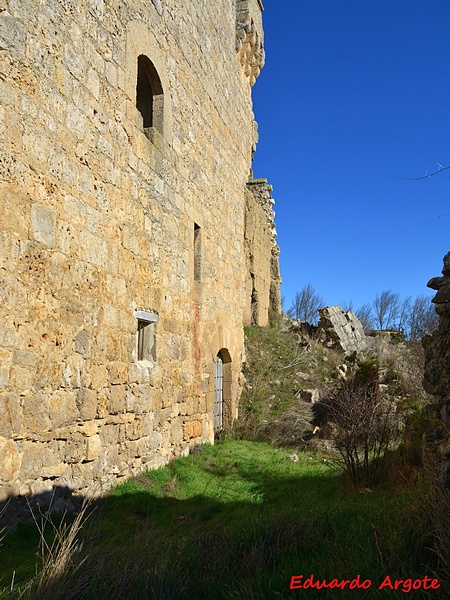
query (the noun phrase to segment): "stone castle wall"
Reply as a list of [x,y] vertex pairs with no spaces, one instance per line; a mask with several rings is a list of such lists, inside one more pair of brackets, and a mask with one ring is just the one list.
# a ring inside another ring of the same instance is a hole
[[[214,439],[214,367],[223,362],[223,427],[236,416],[244,348],[242,327],[249,299],[244,217],[250,206],[247,186],[255,137],[250,89],[264,61],[260,0],[206,2],[202,0],[81,0],[75,3],[68,0],[0,0],[0,190],[2,207],[0,231],[0,501],[10,496],[49,493],[56,484],[83,493],[89,489],[100,493],[116,481],[142,469],[161,465],[196,445]],[[148,84],[152,91],[150,117],[138,104],[147,102]],[[265,279],[268,266],[261,264]]]
[[274,201],[271,195],[272,186],[268,184],[266,179],[250,179],[247,185],[248,190],[247,194],[245,236],[246,252],[248,262],[247,271],[247,298],[244,311],[244,325],[267,326],[271,314],[281,313],[280,289],[281,279],[279,271],[279,248],[276,242],[275,213],[273,209]]
[[434,409],[434,425],[426,434],[427,445],[436,453],[439,465],[441,483],[443,487],[450,488],[450,251],[444,258],[444,266],[442,270],[442,276],[432,278],[427,285],[438,292],[432,300],[439,316],[439,325],[432,335],[424,336],[422,341],[425,351],[424,389],[434,397],[435,404],[428,408]]

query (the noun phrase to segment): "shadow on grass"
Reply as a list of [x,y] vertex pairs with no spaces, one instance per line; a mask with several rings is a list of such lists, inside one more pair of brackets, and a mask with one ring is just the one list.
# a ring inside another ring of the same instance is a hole
[[[203,457],[191,457],[176,461],[161,471],[138,476],[135,480],[118,488],[106,500],[93,502],[89,508],[95,509],[78,533],[79,543],[75,546],[64,571],[48,582],[30,589],[22,598],[68,599],[74,598],[142,598],[194,600],[231,598],[254,599],[290,598],[377,598],[383,593],[376,589],[387,574],[394,578],[416,578],[428,574],[421,543],[417,536],[410,499],[380,491],[364,494],[342,488],[338,478],[316,463],[309,471],[307,464],[286,464],[285,459],[273,454],[279,464],[278,472],[267,466],[266,459],[258,461],[257,445],[253,446],[252,455],[241,459],[235,451],[243,446],[235,442],[225,460],[214,450],[208,450]],[[289,590],[291,576],[312,574],[318,579],[352,579],[358,575],[373,582],[369,590]],[[10,557],[23,535],[23,531],[6,536],[0,555],[5,551]],[[418,591],[413,593],[413,598],[439,598]],[[388,591],[391,598],[404,597],[402,592]],[[2,597],[17,598],[20,594],[14,592]],[[14,567],[9,559],[7,573]]]

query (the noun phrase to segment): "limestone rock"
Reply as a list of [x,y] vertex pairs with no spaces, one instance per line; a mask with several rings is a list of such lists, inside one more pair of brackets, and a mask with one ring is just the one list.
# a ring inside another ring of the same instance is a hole
[[89,461],[93,460],[99,457],[102,453],[103,448],[100,437],[97,433],[87,439],[86,446],[86,460]]
[[21,467],[21,453],[17,444],[13,441],[0,437],[0,482],[7,483],[15,479]]
[[305,402],[307,402],[313,404],[320,401],[320,394],[319,390],[314,388],[315,389],[309,389],[301,390],[295,397],[299,398]]
[[360,352],[366,349],[369,344],[362,325],[360,321],[352,311],[344,312],[340,306],[331,306],[319,310],[320,318],[318,326],[318,331],[319,339],[328,346],[342,350],[346,355],[350,355],[356,352]]

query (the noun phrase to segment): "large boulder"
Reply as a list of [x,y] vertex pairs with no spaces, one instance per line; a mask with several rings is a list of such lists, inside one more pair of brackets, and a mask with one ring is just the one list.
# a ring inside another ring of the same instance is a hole
[[368,338],[365,334],[362,324],[352,311],[345,312],[340,306],[331,306],[319,309],[320,319],[318,326],[318,332],[319,338],[323,343],[329,347],[342,350],[348,356],[352,354],[361,352],[367,348],[369,344]]

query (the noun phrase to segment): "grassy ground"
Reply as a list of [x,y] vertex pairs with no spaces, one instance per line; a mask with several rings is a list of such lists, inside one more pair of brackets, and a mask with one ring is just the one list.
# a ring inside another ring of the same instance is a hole
[[[436,556],[427,548],[440,547],[441,563],[448,566],[448,496],[440,495],[432,519],[424,501],[425,485],[416,468],[404,460],[407,452],[399,447],[391,455],[386,483],[371,490],[352,487],[331,467],[331,458],[299,450],[314,426],[310,403],[299,400],[300,390],[317,389],[325,393],[338,385],[337,368],[343,357],[312,342],[301,348],[294,337],[277,327],[247,329],[247,382],[241,402],[241,417],[230,436],[213,447],[205,445],[188,457],[175,460],[165,468],[141,475],[114,490],[105,501],[91,504],[71,540],[69,531],[62,534],[63,548],[47,550],[44,572],[39,552],[44,540],[50,547],[55,533],[49,522],[44,538],[33,523],[5,533],[0,545],[0,599],[67,600],[75,599],[248,600],[305,598],[338,599],[405,598],[403,590],[377,589],[386,576],[405,580],[432,576],[437,567]],[[373,583],[368,589],[290,589],[291,577],[301,575],[319,580],[350,580],[358,576]],[[449,589],[434,592],[414,591],[406,593],[414,599],[449,598]],[[286,457],[296,451],[299,461],[293,462]],[[411,405],[409,391],[404,401]],[[276,447],[281,443],[291,448]]]
[[[258,599],[307,597],[336,598],[376,598],[382,593],[376,589],[386,575],[396,578],[415,578],[431,573],[426,552],[421,545],[414,494],[378,488],[370,493],[347,488],[323,460],[309,454],[300,454],[298,463],[288,460],[286,451],[260,443],[240,441],[224,441],[213,447],[205,446],[196,454],[176,460],[164,469],[148,473],[115,489],[104,505],[98,506],[79,533],[84,545],[73,554],[70,565],[51,587],[29,592],[29,598],[83,598],[228,599]],[[29,577],[33,574],[38,540],[34,539],[28,527],[18,532],[7,534],[0,549],[3,587],[7,587],[16,569],[14,592],[4,592],[3,598],[19,598],[20,576]],[[374,582],[369,590],[289,590],[291,576],[312,574],[319,579],[351,579],[359,575]],[[405,597],[402,592],[389,591],[389,597]],[[414,598],[429,597],[414,591]]]

